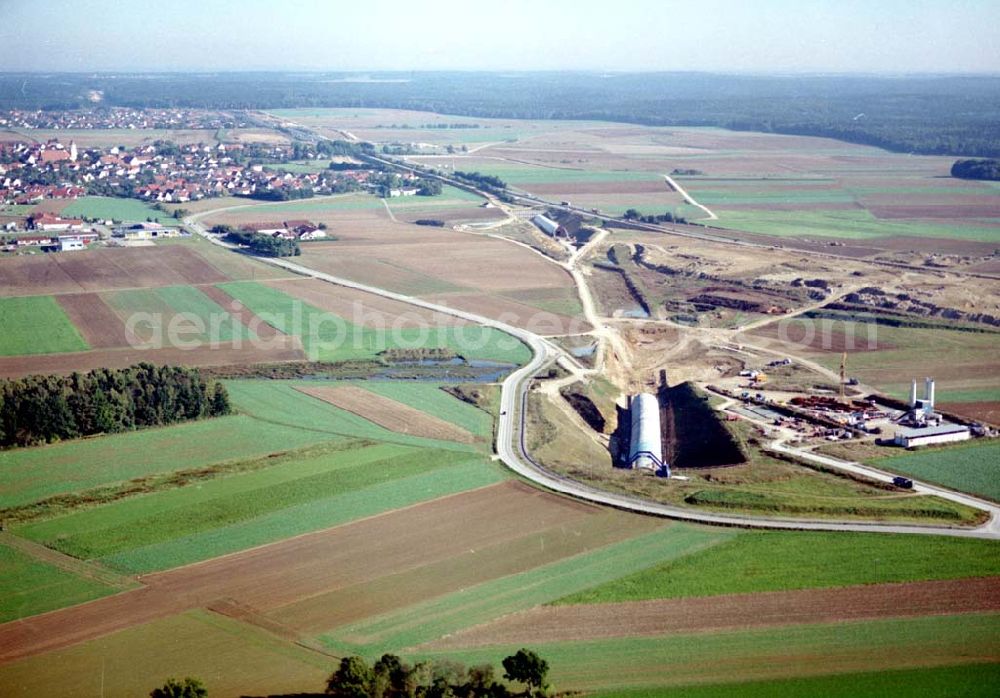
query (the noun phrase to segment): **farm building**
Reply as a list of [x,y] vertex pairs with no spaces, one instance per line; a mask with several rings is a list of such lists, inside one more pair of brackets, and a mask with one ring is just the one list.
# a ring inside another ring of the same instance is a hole
[[80,219],[65,219],[49,213],[41,213],[28,218],[32,228],[41,231],[81,230],[84,222]]
[[661,469],[667,467],[662,461],[662,439],[660,421],[660,406],[656,397],[648,393],[641,393],[632,398],[630,405],[631,428],[628,461],[628,467],[633,468]]
[[970,430],[967,426],[952,424],[943,424],[943,425],[918,428],[903,428],[898,431],[895,437],[895,443],[906,448],[968,440],[970,436]]
[[555,237],[561,234],[565,235],[566,233],[565,229],[557,222],[543,215],[539,214],[532,217],[531,222],[548,235]]

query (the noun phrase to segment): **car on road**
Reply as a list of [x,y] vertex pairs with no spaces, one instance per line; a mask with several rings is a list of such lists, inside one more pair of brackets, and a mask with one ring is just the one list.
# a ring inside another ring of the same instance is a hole
[[913,483],[911,479],[899,476],[893,478],[893,484],[898,487],[906,489],[913,489]]

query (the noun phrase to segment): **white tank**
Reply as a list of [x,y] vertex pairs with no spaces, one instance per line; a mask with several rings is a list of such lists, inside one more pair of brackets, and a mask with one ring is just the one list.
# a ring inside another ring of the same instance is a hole
[[662,465],[662,440],[660,420],[660,409],[658,401],[654,395],[647,393],[640,393],[633,398],[630,405],[631,433],[628,462],[630,467],[655,469]]

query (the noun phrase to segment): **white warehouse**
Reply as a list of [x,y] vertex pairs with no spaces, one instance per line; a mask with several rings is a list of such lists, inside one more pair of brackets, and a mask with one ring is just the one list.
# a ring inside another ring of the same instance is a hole
[[629,406],[631,426],[628,467],[635,468],[659,469],[666,467],[662,459],[662,441],[659,402],[653,394],[641,393],[632,398]]
[[545,233],[553,237],[557,237],[560,233],[565,235],[565,231],[561,225],[555,221],[543,215],[539,214],[531,219],[532,223]]

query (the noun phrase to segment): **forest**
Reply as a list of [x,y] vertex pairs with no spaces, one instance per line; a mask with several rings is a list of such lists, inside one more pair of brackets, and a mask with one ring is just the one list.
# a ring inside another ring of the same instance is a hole
[[0,74],[0,109],[69,109],[94,106],[86,99],[91,90],[100,91],[107,106],[255,109],[334,107],[407,109],[475,117],[542,119],[591,119],[660,126],[713,126],[741,130],[830,137],[900,152],[1000,158],[1000,133],[995,118],[1000,109],[1000,76],[941,75],[877,76],[814,75],[780,76],[697,73],[635,73],[547,72],[437,72],[372,73],[370,82],[346,80],[351,74],[257,72],[202,74],[113,75],[97,74]]
[[126,369],[96,369],[85,374],[75,373],[67,376],[33,375],[18,379],[0,381],[0,447],[22,447],[99,434],[106,434],[230,414],[231,408],[227,391],[220,382],[206,383],[196,369],[142,363]]
[[977,180],[1000,181],[1000,160],[994,159],[966,159],[955,162],[951,169],[951,175],[956,178]]

